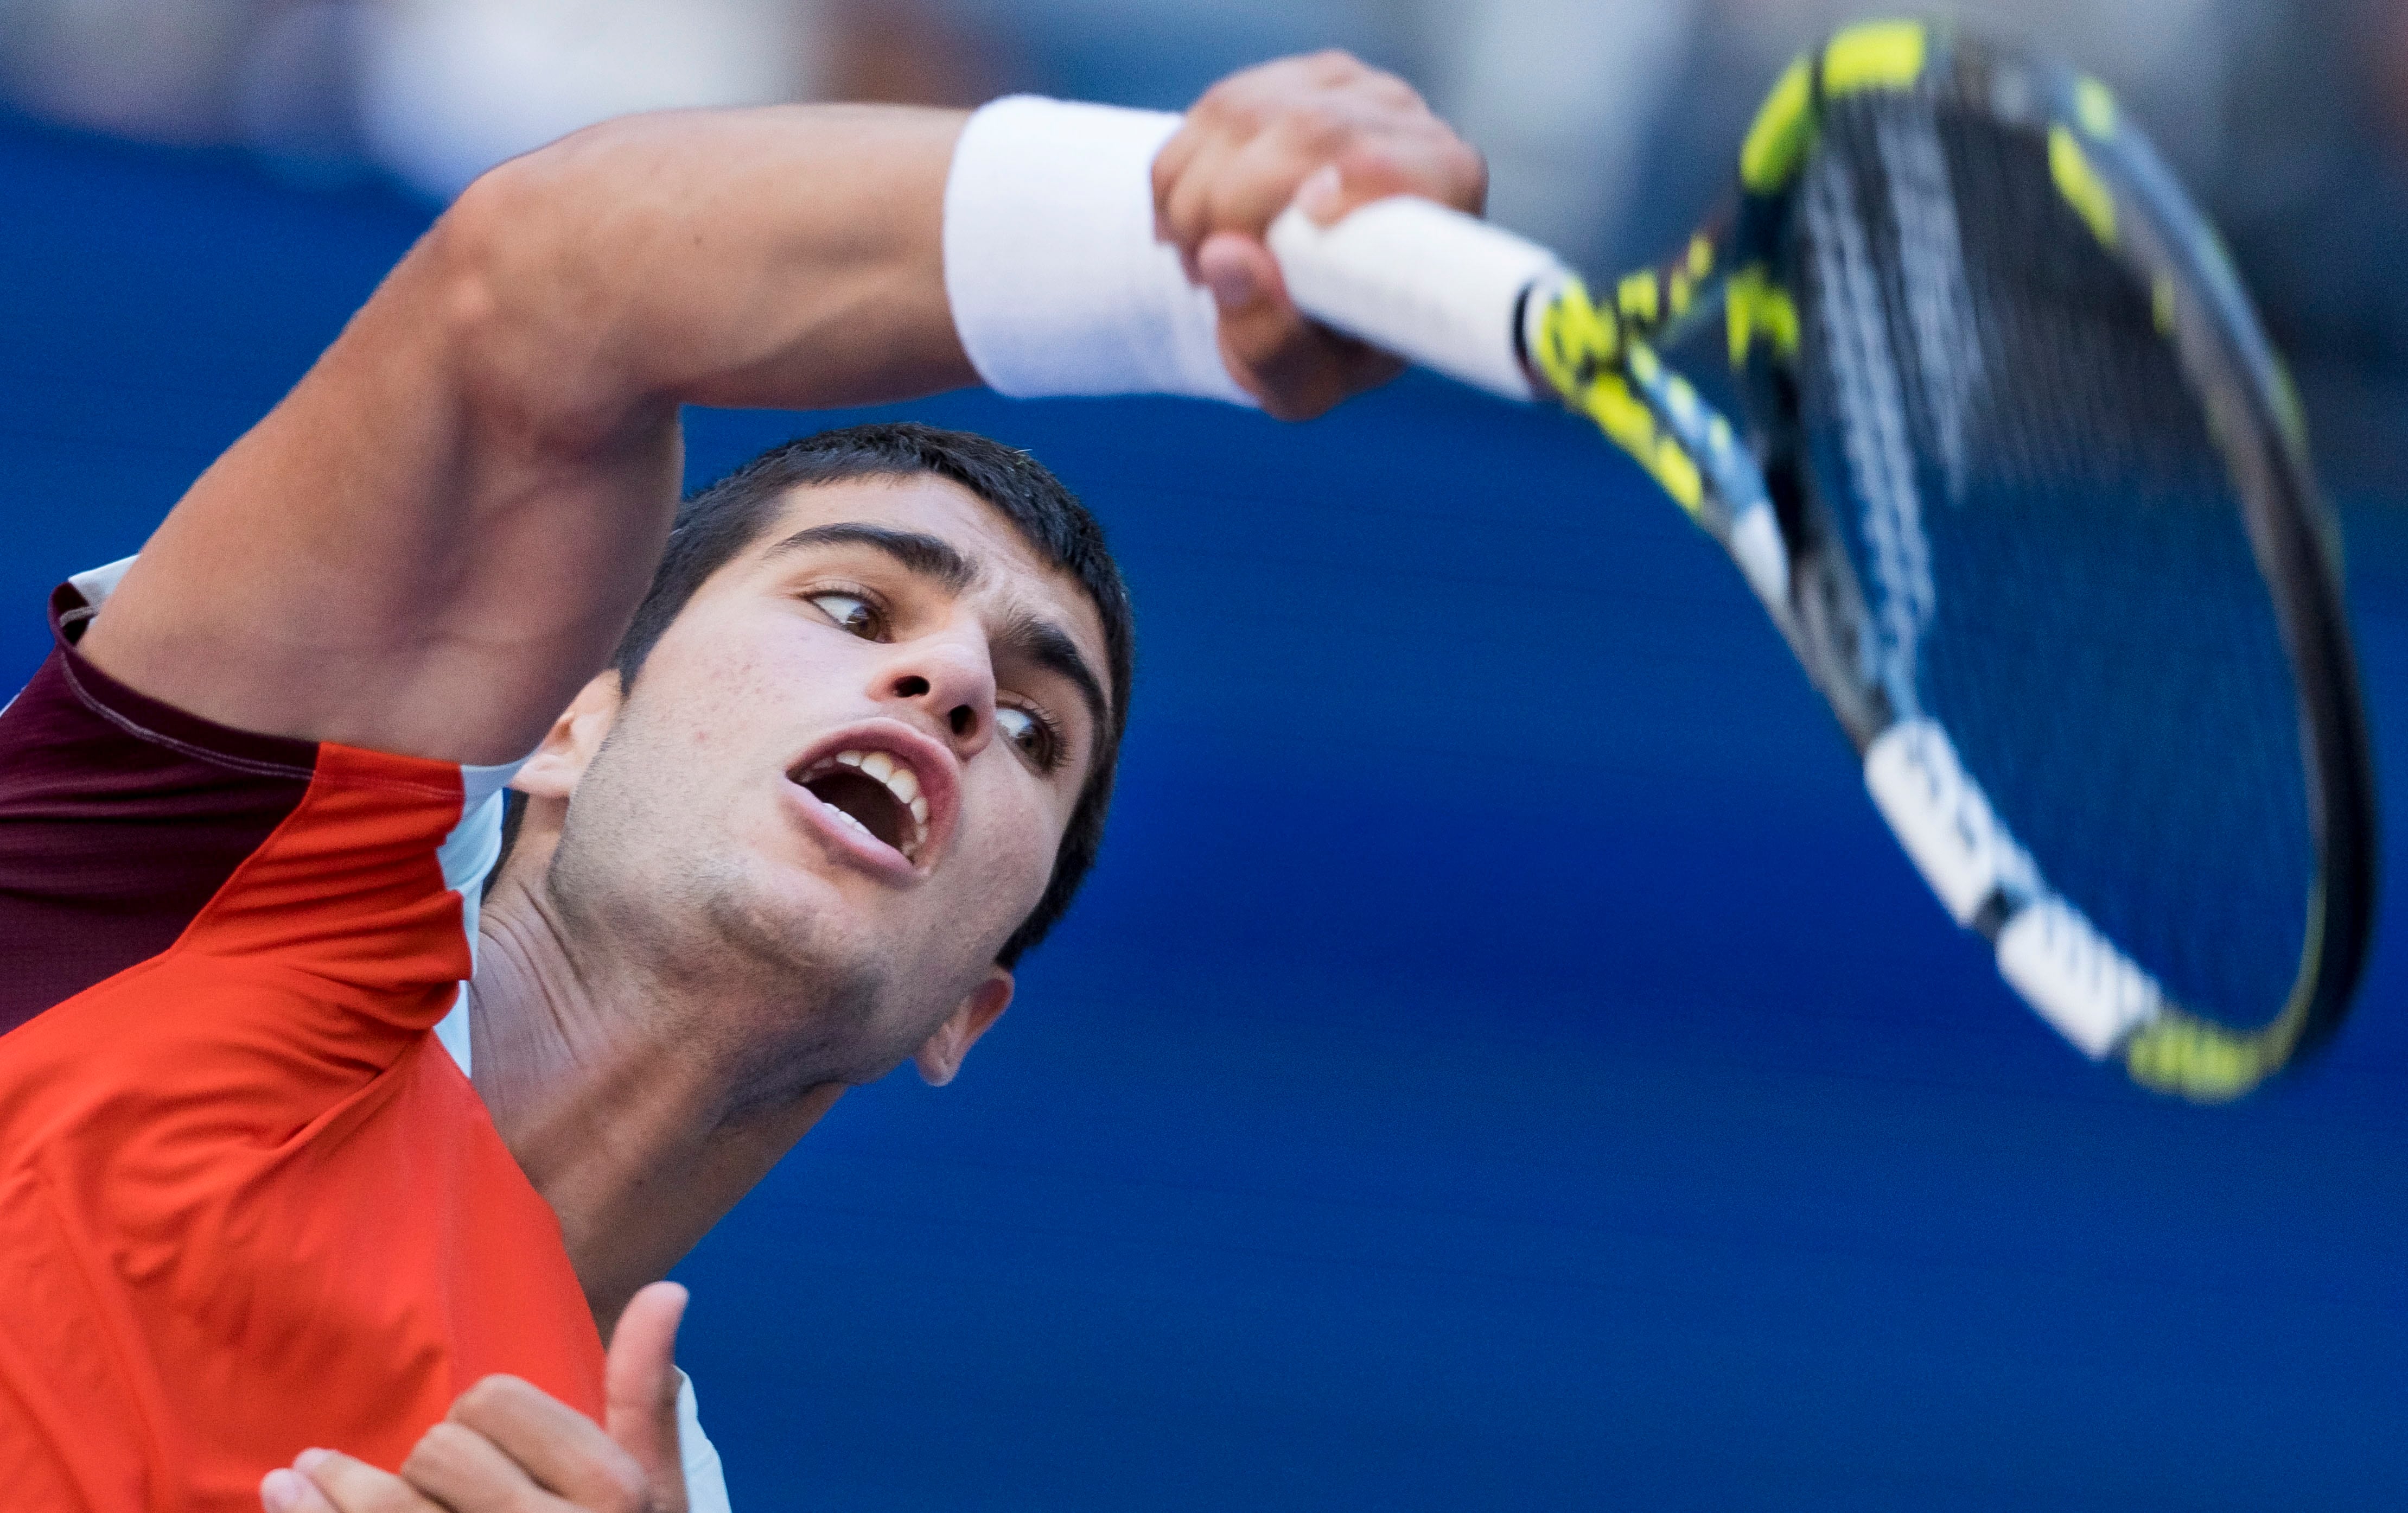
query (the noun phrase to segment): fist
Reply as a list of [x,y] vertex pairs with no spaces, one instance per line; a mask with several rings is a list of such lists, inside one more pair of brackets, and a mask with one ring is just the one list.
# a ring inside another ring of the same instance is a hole
[[1312,324],[1293,307],[1263,237],[1271,222],[1293,201],[1325,225],[1366,203],[1397,195],[1415,195],[1477,215],[1485,202],[1486,165],[1403,81],[1340,52],[1330,51],[1252,67],[1219,82],[1199,100],[1154,162],[1153,180],[1159,237],[1177,250],[1189,277],[1211,291],[1218,308],[1221,352],[1230,374],[1277,417],[1305,420],[1396,375],[1401,363]]

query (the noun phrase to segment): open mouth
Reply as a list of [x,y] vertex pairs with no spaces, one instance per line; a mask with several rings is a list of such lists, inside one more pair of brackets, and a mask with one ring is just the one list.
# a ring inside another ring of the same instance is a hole
[[829,810],[839,823],[900,853],[908,860],[914,860],[926,840],[930,807],[913,769],[885,751],[848,749],[838,753],[792,776],[794,782]]

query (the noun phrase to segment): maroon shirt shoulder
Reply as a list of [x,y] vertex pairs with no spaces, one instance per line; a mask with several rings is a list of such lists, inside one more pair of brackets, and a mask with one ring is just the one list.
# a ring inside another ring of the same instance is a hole
[[32,681],[0,714],[0,1033],[169,947],[234,872],[299,804],[318,757],[315,743],[246,733],[212,724],[136,692],[99,672],[73,645],[93,611],[73,585],[61,585],[50,601],[55,647]]

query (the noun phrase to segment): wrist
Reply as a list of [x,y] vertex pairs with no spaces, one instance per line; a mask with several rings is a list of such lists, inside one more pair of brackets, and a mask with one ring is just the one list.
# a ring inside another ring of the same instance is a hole
[[982,381],[1001,394],[1022,397],[1144,393],[1177,394],[1253,407],[1256,401],[1227,373],[1219,347],[1217,312],[1209,293],[1188,282],[1174,250],[1154,238],[1152,160],[1182,122],[1176,115],[1023,96],[996,101],[971,115],[955,148],[945,193],[943,241],[944,283],[962,346]]

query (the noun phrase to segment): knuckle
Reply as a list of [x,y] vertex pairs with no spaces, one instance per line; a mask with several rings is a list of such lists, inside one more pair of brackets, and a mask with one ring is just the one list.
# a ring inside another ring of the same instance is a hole
[[1390,143],[1377,139],[1363,139],[1348,143],[1337,158],[1342,178],[1350,189],[1369,187],[1389,190],[1411,185],[1413,178]]
[[1294,105],[1283,114],[1281,124],[1286,134],[1311,148],[1324,148],[1351,136],[1351,122],[1326,98],[1315,98]]
[[1163,227],[1173,242],[1186,248],[1201,238],[1203,203],[1199,197],[1175,190],[1172,195],[1160,204],[1159,216]]
[[1427,108],[1426,102],[1418,91],[1398,76],[1382,71],[1373,71],[1370,80],[1370,93],[1382,103],[1396,110],[1416,114],[1426,113]]
[[327,1498],[351,1513],[416,1513],[429,1506],[402,1479],[345,1458],[334,1466],[331,1489],[322,1476],[317,1479]]
[[472,1414],[494,1410],[521,1400],[523,1395],[536,1391],[530,1384],[513,1376],[496,1374],[485,1376],[470,1386],[455,1402],[455,1414]]
[[1186,114],[1190,121],[1208,123],[1227,113],[1241,86],[1244,76],[1240,75],[1219,80],[1205,91],[1189,108]]
[[448,1462],[460,1454],[476,1435],[476,1432],[451,1420],[444,1420],[431,1426],[412,1448],[403,1466],[404,1475],[408,1475],[414,1468],[423,1469]]

